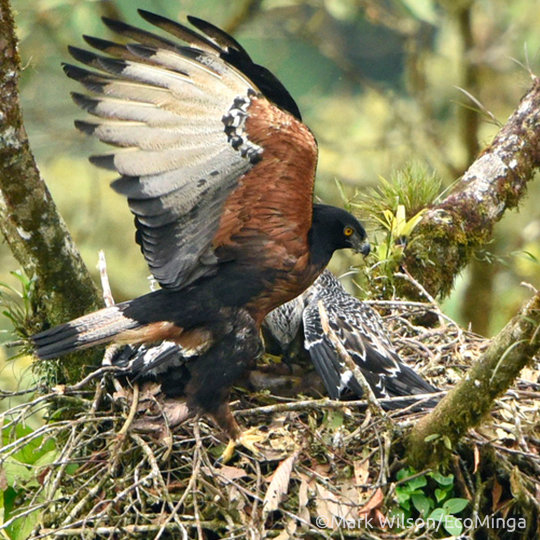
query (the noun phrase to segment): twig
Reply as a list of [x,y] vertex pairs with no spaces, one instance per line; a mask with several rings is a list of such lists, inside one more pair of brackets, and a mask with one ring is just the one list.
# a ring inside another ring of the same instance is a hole
[[[345,410],[357,407],[368,406],[367,400],[335,401],[325,398],[320,399],[313,399],[270,405],[238,410],[234,412],[235,416],[246,417],[255,416],[259,414],[274,414],[283,412],[306,411],[315,410],[315,411],[328,409]],[[435,392],[437,393],[415,394],[411,396],[406,396],[407,399],[414,398],[420,400],[441,396],[445,392]],[[381,404],[399,402],[403,401],[406,397],[382,398],[378,400]]]
[[134,419],[137,413],[139,401],[139,387],[138,383],[134,383],[133,388],[132,401],[129,413],[124,424],[118,433],[118,436],[122,437],[126,434]]
[[115,304],[111,289],[109,280],[107,272],[107,268],[105,254],[103,250],[100,250],[98,256],[98,267],[100,274],[101,283],[102,291],[102,296],[106,307],[110,307]]

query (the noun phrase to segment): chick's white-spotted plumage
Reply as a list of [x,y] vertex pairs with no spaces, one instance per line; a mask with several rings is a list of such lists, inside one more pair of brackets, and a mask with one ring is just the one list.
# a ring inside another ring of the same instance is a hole
[[[402,361],[393,346],[381,316],[368,305],[348,293],[332,273],[327,269],[301,297],[302,310],[298,309],[298,299],[293,300],[294,306],[283,305],[270,314],[265,323],[277,340],[281,340],[282,346],[286,348],[288,339],[293,339],[296,331],[303,324],[304,344],[317,371],[321,377],[328,393],[334,399],[340,399],[348,393],[358,396],[362,396],[362,388],[339,354],[321,321],[320,306],[324,308],[328,318],[328,328],[343,345],[349,355],[358,366],[377,397],[393,397],[436,392],[438,390],[428,383]],[[410,404],[409,399],[395,403],[395,407],[403,407]],[[435,399],[422,404],[429,407],[435,405]],[[283,328],[289,328],[288,334]]]

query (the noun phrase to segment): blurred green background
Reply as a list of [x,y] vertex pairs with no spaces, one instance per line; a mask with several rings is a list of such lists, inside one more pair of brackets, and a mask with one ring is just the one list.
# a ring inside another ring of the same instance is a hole
[[[69,61],[66,44],[83,45],[81,34],[110,37],[99,19],[102,14],[150,27],[136,15],[136,6],[183,21],[188,13],[207,20],[233,33],[257,61],[275,72],[297,100],[305,120],[317,137],[320,150],[317,193],[326,203],[344,204],[335,180],[341,181],[350,197],[412,162],[419,163],[442,178],[445,188],[453,183],[498,131],[496,121],[504,123],[531,82],[531,73],[539,72],[540,0],[473,0],[469,1],[393,0],[240,0],[236,1],[200,0],[167,1],[13,0],[23,66],[21,89],[26,126],[40,169],[90,269],[95,269],[99,249],[105,250],[111,284],[116,302],[148,292],[148,271],[135,243],[131,216],[124,201],[107,186],[111,177],[88,164],[87,156],[104,148],[75,131],[72,120],[85,116],[70,100],[70,91],[81,90],[63,75],[60,62]],[[454,294],[443,304],[449,316],[487,336],[497,332],[531,293],[519,283],[525,281],[540,289],[540,186],[534,181],[519,211],[508,213],[496,229],[494,239],[457,281]],[[1,363],[0,388],[15,387],[30,360],[20,359],[13,363]],[[0,282],[19,286],[10,273],[19,268],[4,242],[0,246]],[[0,315],[1,340],[9,339],[9,321]],[[342,257],[332,262],[336,273],[347,269],[350,261]],[[482,105],[483,111],[459,88],[463,88]],[[0,349],[0,359],[11,354]]]

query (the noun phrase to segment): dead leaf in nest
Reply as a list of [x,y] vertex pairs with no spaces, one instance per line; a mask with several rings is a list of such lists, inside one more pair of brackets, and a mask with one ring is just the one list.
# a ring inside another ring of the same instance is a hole
[[358,460],[353,462],[355,480],[357,484],[361,486],[366,484],[369,477],[369,469],[370,463],[368,459]]
[[360,516],[364,515],[367,517],[371,513],[380,507],[383,503],[384,499],[384,495],[381,488],[378,488],[364,506],[358,510]]
[[308,487],[308,483],[305,478],[302,478],[298,492],[298,509],[297,516],[301,519],[308,523],[310,522],[310,515],[309,510],[307,506],[309,502]]
[[258,448],[260,455],[267,461],[273,461],[285,459],[293,453],[298,454],[299,447],[292,433],[284,427],[283,428],[271,429],[264,441]]
[[249,476],[247,472],[244,469],[232,466],[223,465],[216,469],[208,467],[201,467],[202,472],[209,476],[214,476],[216,475],[227,480],[235,480],[244,477]]
[[329,463],[315,463],[311,468],[312,471],[317,475],[323,476],[325,477],[330,475],[332,469],[332,465]]
[[526,367],[521,370],[520,375],[520,379],[522,379],[528,382],[537,383],[538,381],[539,376],[539,372],[537,370],[527,367]]
[[287,493],[294,463],[299,453],[296,452],[280,463],[280,464],[274,473],[265,495],[263,502],[263,515],[265,516],[274,511],[277,510],[285,494]]
[[500,428],[496,428],[495,431],[498,440],[501,441],[509,440],[510,441],[515,441],[516,439],[515,434],[511,433],[512,425],[507,423],[503,423],[502,425],[507,427],[507,429]]
[[372,523],[381,529],[384,529],[388,527],[388,520],[386,516],[384,515],[380,509],[376,508],[373,512],[373,518]]
[[368,459],[361,460],[353,461],[354,475],[355,481],[358,492],[358,501],[360,505],[362,502],[363,496],[362,496],[366,489],[364,486],[368,483],[369,475],[369,469],[370,463]]
[[321,522],[326,524],[328,529],[336,530],[343,521],[354,518],[354,514],[357,507],[351,503],[349,498],[344,499],[317,482],[315,485],[315,500],[317,516]]
[[478,449],[478,447],[475,443],[474,448],[474,465],[473,474],[476,474],[478,467],[480,463],[480,453]]
[[297,528],[297,523],[295,519],[289,519],[284,530],[277,536],[276,535],[275,540],[295,540],[296,536],[295,535]]
[[496,512],[498,508],[500,499],[502,495],[502,487],[495,477],[494,479],[494,484],[492,490],[492,512]]

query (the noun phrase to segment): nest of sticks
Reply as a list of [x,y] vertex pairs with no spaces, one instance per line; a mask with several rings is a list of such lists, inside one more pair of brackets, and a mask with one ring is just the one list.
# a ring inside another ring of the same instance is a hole
[[[141,400],[145,399],[145,389],[119,387],[112,367],[102,367],[75,386],[27,390],[26,401],[3,414],[3,446],[0,457],[5,469],[30,449],[41,458],[25,468],[30,472],[19,479],[16,508],[1,527],[5,532],[24,522],[30,539],[71,538],[219,539],[287,538],[442,538],[441,532],[413,526],[397,530],[385,526],[384,519],[396,502],[396,472],[404,466],[403,436],[422,413],[407,409],[381,414],[361,400],[341,402],[298,396],[292,398],[234,388],[231,404],[241,428],[257,427],[267,434],[256,455],[238,448],[232,461],[223,464],[219,458],[226,444],[216,427],[203,417],[186,423],[172,431],[164,428],[159,437],[136,429]],[[456,495],[470,500],[467,516],[519,516],[527,520],[528,530],[508,536],[488,526],[475,529],[470,538],[530,538],[539,514],[540,443],[538,370],[532,369],[498,402],[490,417],[459,444],[446,468],[454,475]],[[432,303],[383,301],[371,304],[383,314],[400,356],[442,390],[450,388],[487,347],[487,341],[460,328]],[[16,429],[45,408],[49,417],[42,427],[26,432]],[[428,314],[438,322],[428,328],[417,323]]]

